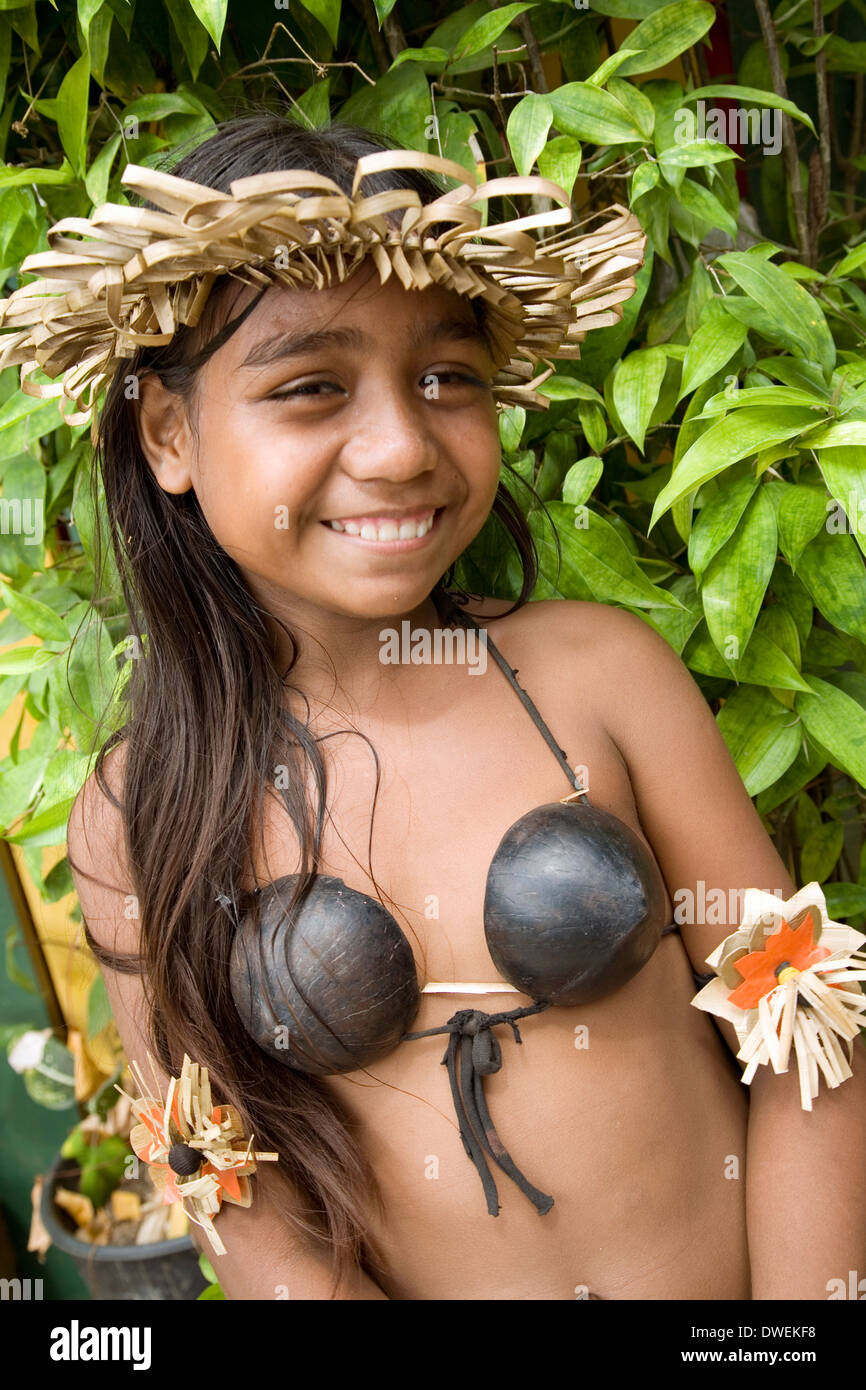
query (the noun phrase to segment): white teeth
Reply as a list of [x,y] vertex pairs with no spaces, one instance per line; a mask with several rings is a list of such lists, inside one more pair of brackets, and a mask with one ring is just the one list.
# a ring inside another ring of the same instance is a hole
[[384,542],[424,537],[433,525],[435,513],[431,513],[421,521],[407,520],[401,522],[387,520],[380,523],[366,522],[330,520],[329,524],[332,529],[367,540]]

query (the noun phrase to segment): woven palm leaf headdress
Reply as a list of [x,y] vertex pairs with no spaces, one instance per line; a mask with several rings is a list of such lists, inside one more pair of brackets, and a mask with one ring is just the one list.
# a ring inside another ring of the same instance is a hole
[[[588,331],[617,322],[642,264],[646,239],[635,216],[617,204],[583,222],[575,222],[569,198],[558,184],[536,175],[498,177],[479,184],[474,173],[450,159],[413,150],[385,150],[358,158],[350,196],[328,177],[305,169],[279,170],[232,181],[230,194],[157,170],[128,163],[120,181],[156,208],[104,203],[89,218],[65,217],[46,233],[51,250],[24,258],[22,272],[42,274],[0,301],[0,327],[16,330],[0,337],[0,368],[19,365],[21,390],[36,397],[61,397],[60,409],[70,426],[91,422],[94,440],[96,398],[138,348],[167,345],[181,324],[196,326],[216,277],[227,273],[249,285],[326,288],[347,279],[371,255],[383,284],[393,272],[408,290],[436,284],[484,300],[487,328],[499,368],[492,390],[500,409],[514,403],[545,410],[549,400],[536,389],[553,371],[552,359],[580,357],[579,345]],[[357,192],[363,177],[382,170],[413,167],[445,174],[459,185],[424,204],[415,189],[399,188],[364,197]],[[480,204],[520,193],[552,198],[560,207],[485,226]],[[534,229],[564,224],[566,230],[539,238]],[[56,384],[48,385],[29,379],[38,368]],[[65,414],[65,401],[73,401],[76,411]]]

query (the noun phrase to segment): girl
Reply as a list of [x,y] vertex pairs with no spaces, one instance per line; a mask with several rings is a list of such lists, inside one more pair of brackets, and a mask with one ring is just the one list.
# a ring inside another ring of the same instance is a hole
[[[186,1053],[209,1069],[215,1095],[236,1105],[258,1149],[280,1153],[254,1174],[252,1207],[223,1206],[216,1273],[228,1298],[551,1299],[824,1298],[828,1279],[863,1264],[866,1206],[834,1202],[820,1175],[832,1163],[835,1189],[866,1162],[866,1068],[859,1042],[852,1080],[803,1113],[794,1076],[760,1068],[749,1092],[741,1085],[734,1029],[691,1007],[696,974],[737,921],[705,923],[698,912],[673,931],[673,905],[719,889],[729,903],[751,885],[789,897],[794,887],[762,826],[698,686],[663,638],[629,612],[585,601],[530,602],[537,566],[526,525],[502,483],[494,378],[501,361],[482,301],[436,283],[410,290],[367,258],[350,277],[311,290],[217,278],[198,325],[179,329],[166,346],[141,348],[109,388],[97,442],[112,543],[141,657],[132,665],[127,723],[108,739],[69,819],[69,852],[90,943],[100,962],[126,1054],[165,1087]],[[624,854],[632,854],[652,921],[632,958],[612,957],[623,924],[614,912],[596,943],[598,987],[581,1002],[533,1010],[541,986],[509,987],[508,934],[529,940],[530,968],[547,969],[559,949],[556,874],[535,880],[531,909],[513,886],[524,830],[496,857],[503,835],[538,807],[543,863],[575,875],[569,802],[588,777],[593,804]],[[275,115],[232,119],[173,167],[174,175],[227,193],[233,180],[275,170],[312,169],[350,191],[357,158],[388,145],[353,126],[306,132]],[[304,977],[312,1014],[295,1030],[271,1003],[288,981],[272,885],[281,900],[340,925],[336,948]],[[501,1066],[485,1074],[487,1155],[502,1160],[496,1201],[454,1089],[457,1064],[440,1065],[466,1023],[501,1042]],[[459,591],[453,567],[494,510],[524,570],[516,603]],[[322,992],[341,962],[383,1026],[359,1065],[287,1066],[286,1055],[318,1057],[344,1016]],[[454,594],[487,662],[383,660],[384,631],[409,632],[418,651],[462,627]],[[363,193],[412,187],[428,202],[442,190],[422,172],[395,168],[366,177]],[[526,1009],[518,1039],[489,1015]],[[547,832],[559,813],[570,816],[561,842]]]

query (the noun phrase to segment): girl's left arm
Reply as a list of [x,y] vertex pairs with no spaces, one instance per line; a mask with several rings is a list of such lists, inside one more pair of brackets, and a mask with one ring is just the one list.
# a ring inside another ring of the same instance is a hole
[[[743,891],[752,886],[790,898],[796,888],[754,808],[708,705],[694,679],[666,641],[638,617],[611,608],[604,615],[603,697],[600,679],[599,696],[606,726],[628,767],[640,822],[663,871],[673,902],[695,904],[694,919],[680,929],[694,969],[707,972],[706,956],[738,926]],[[760,1066],[751,1084],[746,1164],[746,1202],[753,1299],[822,1299],[866,1275],[866,1049],[862,1033],[854,1044],[853,1075],[831,1091],[821,1077],[811,1113],[802,1109],[793,1050],[787,1073],[776,1074],[770,1065]],[[731,1023],[713,1018],[735,1055],[740,1046]],[[731,905],[728,914],[700,910],[705,903]]]

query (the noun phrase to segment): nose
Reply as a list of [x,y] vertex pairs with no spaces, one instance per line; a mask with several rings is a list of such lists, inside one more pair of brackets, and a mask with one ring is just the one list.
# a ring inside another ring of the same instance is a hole
[[370,389],[366,404],[358,407],[351,432],[341,451],[340,460],[344,471],[355,480],[361,482],[384,480],[395,483],[405,483],[435,468],[439,457],[438,445],[423,415],[420,402],[414,401],[408,391],[393,383],[383,384],[378,382]]

